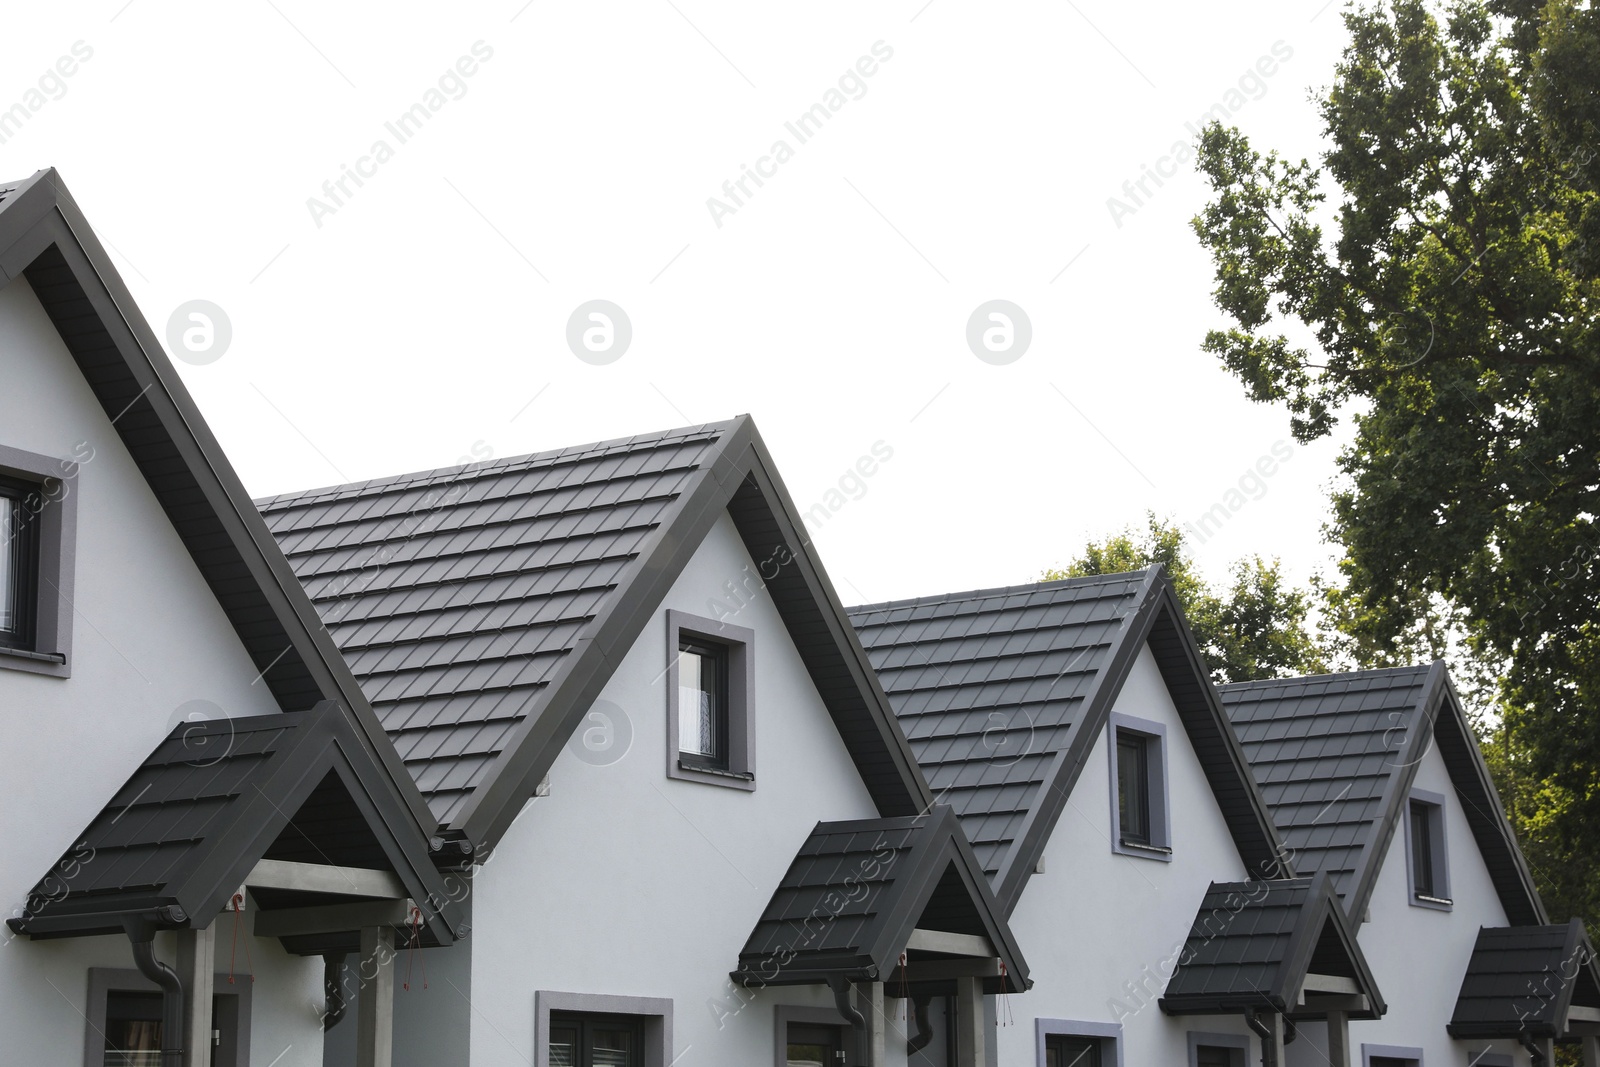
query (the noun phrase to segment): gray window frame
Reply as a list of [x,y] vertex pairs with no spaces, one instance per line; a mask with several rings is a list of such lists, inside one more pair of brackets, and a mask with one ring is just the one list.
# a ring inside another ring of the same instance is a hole
[[1047,1018],[1036,1018],[1035,1025],[1037,1067],[1046,1067],[1046,1039],[1052,1036],[1075,1037],[1098,1039],[1101,1044],[1102,1062],[1109,1067],[1124,1067],[1122,1044],[1123,1029],[1122,1024]]
[[1200,1046],[1223,1047],[1234,1052],[1232,1059],[1233,1067],[1249,1067],[1250,1057],[1250,1040],[1248,1035],[1198,1031],[1188,1031],[1187,1038],[1189,1067],[1198,1067],[1198,1050]]
[[[113,991],[145,993],[160,992],[160,987],[134,969],[90,967],[88,971],[88,997],[85,1008],[86,1029],[85,1034],[84,1067],[104,1067],[104,1031],[106,1020],[108,994]],[[250,1067],[251,1016],[253,984],[249,982],[236,982],[230,985],[228,972],[217,972],[212,988],[214,996],[233,996],[237,998],[235,1067]]]
[[[1413,787],[1406,799],[1403,817],[1405,854],[1409,903],[1415,907],[1447,912],[1453,910],[1449,870],[1447,836],[1445,824],[1446,799],[1444,795]],[[1430,861],[1433,867],[1434,891],[1431,897],[1418,896],[1412,837],[1412,804],[1421,804],[1427,807],[1430,826]]]
[[787,1030],[790,1023],[826,1027],[837,1027],[845,1030],[844,1039],[847,1048],[852,1041],[851,1024],[834,1008],[783,1004],[777,1004],[774,1008],[774,1067],[787,1067]]
[[1395,1046],[1362,1043],[1361,1048],[1361,1067],[1371,1067],[1371,1060],[1375,1057],[1388,1057],[1413,1060],[1417,1067],[1424,1067],[1423,1049],[1417,1047]]
[[[1169,777],[1168,736],[1166,724],[1113,712],[1108,717],[1106,732],[1109,767],[1110,825],[1110,843],[1113,853],[1163,862],[1172,860],[1172,838],[1169,795]],[[1141,736],[1146,744],[1146,763],[1149,779],[1149,816],[1151,842],[1147,845],[1124,842],[1121,834],[1119,788],[1118,746],[1119,734],[1124,732]]]
[[75,564],[75,542],[79,463],[68,459],[59,459],[0,445],[0,475],[39,485],[45,502],[39,513],[33,641],[31,650],[0,647],[0,668],[62,678],[70,677]]
[[[667,778],[747,791],[755,791],[754,630],[671,609],[665,611],[667,627]],[[727,729],[728,765],[726,771],[704,769],[682,761],[679,746],[679,670],[680,650],[684,640],[725,648],[727,656]]]
[[637,1016],[644,1027],[644,1067],[668,1067],[673,1062],[672,1045],[673,1000],[669,998],[654,998],[539,990],[535,994],[535,1052],[534,1067],[549,1067],[549,1047],[552,1012],[564,1012],[612,1015]]

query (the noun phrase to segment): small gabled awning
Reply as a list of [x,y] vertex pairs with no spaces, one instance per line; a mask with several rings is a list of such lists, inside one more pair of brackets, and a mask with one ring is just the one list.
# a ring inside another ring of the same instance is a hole
[[181,723],[160,743],[54,867],[36,885],[21,916],[7,921],[15,932],[40,938],[122,933],[131,921],[171,929],[203,929],[228,907],[241,886],[249,886],[255,927],[280,937],[289,951],[310,954],[353,949],[363,926],[415,924],[415,933],[426,944],[447,944],[459,939],[460,916],[419,835],[394,832],[409,817],[338,705],[324,701],[308,712]]
[[1561,1038],[1578,1035],[1600,1035],[1600,974],[1596,967],[1595,950],[1580,919],[1561,925],[1481,928],[1465,974],[1448,1032],[1455,1038]]
[[909,990],[918,995],[953,991],[957,978],[980,978],[986,993],[1021,992],[1031,986],[1026,965],[952,808],[938,805],[927,815],[818,824],[802,846],[745,945],[732,980],[749,987],[820,983],[883,982],[887,996]]
[[1211,884],[1159,1005],[1170,1015],[1272,1012],[1297,1020],[1323,1018],[1330,1012],[1340,1012],[1355,1020],[1381,1017],[1387,1009],[1327,874],[1308,878]]

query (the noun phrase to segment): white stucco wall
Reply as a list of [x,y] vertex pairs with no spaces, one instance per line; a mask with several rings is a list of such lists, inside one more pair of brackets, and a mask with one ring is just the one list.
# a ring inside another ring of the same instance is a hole
[[[751,792],[666,778],[666,622],[660,611],[619,665],[602,697],[625,711],[633,736],[626,756],[608,766],[591,766],[564,750],[550,774],[550,796],[532,801],[475,879],[471,990],[473,1067],[515,1067],[533,1062],[534,992],[540,990],[673,999],[674,1051],[681,1064],[765,1065],[774,1058],[776,1002],[831,1006],[830,995],[814,987],[776,988],[760,993],[740,1011],[726,975],[794,855],[816,821],[872,817],[878,814],[770,599],[763,594],[729,622],[754,630],[757,790]],[[711,617],[710,599],[725,597],[725,582],[738,582],[750,560],[730,520],[723,515],[667,596],[664,607]],[[904,1038],[891,1039],[891,1063],[904,1062]]]
[[[1359,927],[1359,941],[1389,1008],[1384,1020],[1351,1023],[1352,1054],[1357,1063],[1362,1043],[1423,1048],[1427,1066],[1466,1064],[1468,1051],[1489,1047],[1514,1055],[1519,1067],[1530,1061],[1514,1042],[1453,1041],[1446,1030],[1480,926],[1507,926],[1506,915],[1477,847],[1441,755],[1431,745],[1418,766],[1414,787],[1443,796],[1450,893],[1454,908],[1446,912],[1411,905],[1407,871],[1408,859],[1404,826],[1396,829],[1369,905],[1369,920]],[[1326,1063],[1312,1058],[1290,1059],[1291,1067]]]
[[[232,717],[279,711],[265,687],[251,685],[257,671],[28,285],[18,278],[0,291],[0,444],[53,457],[93,454],[77,477],[76,590],[70,679],[0,669],[0,736],[5,737],[5,758],[0,761],[0,905],[8,916],[175,723],[185,705],[201,700]],[[34,943],[0,928],[0,1007],[9,1063],[80,1063],[87,1029],[84,1016],[88,966],[131,968],[127,939],[106,937]],[[320,987],[320,964],[284,957],[274,943],[257,943],[252,1062],[265,1065],[291,1046],[277,1067],[313,1067],[321,1063],[320,1034],[306,1024],[305,1003]]]
[[1245,878],[1245,868],[1148,647],[1140,652],[1113,711],[1166,725],[1173,854],[1169,863],[1112,852],[1108,732],[1103,729],[1045,849],[1045,872],[1031,876],[1010,922],[1035,979],[1035,989],[1010,999],[1017,1025],[996,1030],[1000,1064],[1013,1067],[1036,1064],[1035,1019],[1043,1018],[1123,1024],[1122,1063],[1128,1067],[1187,1064],[1187,1031],[1249,1033],[1238,1016],[1168,1018],[1155,1003],[1165,986],[1166,970],[1185,940],[1210,882]]

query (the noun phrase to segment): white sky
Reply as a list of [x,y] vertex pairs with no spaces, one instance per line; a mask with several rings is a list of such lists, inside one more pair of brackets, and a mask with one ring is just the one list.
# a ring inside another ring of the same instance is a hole
[[[996,5],[946,0],[784,6],[689,0],[332,6],[289,0],[213,4],[112,0],[11,10],[0,46],[0,110],[16,105],[78,41],[93,52],[0,147],[0,178],[58,167],[159,336],[180,304],[203,298],[228,314],[233,341],[217,362],[179,368],[251,492],[263,494],[557,447],[752,412],[800,508],[816,503],[879,440],[894,454],[816,536],[821,555],[847,603],[1030,580],[1098,536],[1155,512],[1192,522],[1289,433],[1283,411],[1256,406],[1198,344],[1223,319],[1210,303],[1211,269],[1187,222],[1203,203],[1204,186],[1187,164],[1118,227],[1106,205],[1279,43],[1292,51],[1234,117],[1258,145],[1314,155],[1321,128],[1307,90],[1328,84],[1344,35],[1338,8],[1316,0],[1125,4],[1101,0]],[[1329,559],[1319,534],[1336,446],[1303,448],[1196,555],[1215,578],[1240,554],[1281,555],[1299,580]],[[579,361],[564,340],[573,309],[597,297],[621,305],[633,322],[632,346],[609,366]],[[981,362],[966,345],[967,318],[989,299],[1012,300],[1031,317],[1032,346],[1008,366]],[[785,129],[879,41],[893,54],[806,144]],[[480,41],[492,54],[404,145],[386,129]],[[705,203],[781,138],[794,153],[719,229]],[[318,227],[306,202],[383,139],[394,153]]]

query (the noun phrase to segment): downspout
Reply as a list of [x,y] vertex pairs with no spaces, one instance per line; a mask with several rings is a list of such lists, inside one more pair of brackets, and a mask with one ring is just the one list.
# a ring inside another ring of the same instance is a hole
[[842,976],[835,975],[828,978],[828,983],[834,995],[837,1010],[853,1028],[862,1029],[866,1027],[867,1021],[865,1017],[852,1003],[850,982]]
[[1273,1038],[1273,1031],[1271,1027],[1260,1020],[1255,1011],[1247,1011],[1244,1016],[1247,1026],[1261,1039],[1262,1047],[1262,1061],[1263,1067],[1283,1067],[1279,1064],[1268,1064],[1269,1052]]
[[141,975],[155,983],[162,991],[163,1020],[162,1025],[162,1067],[182,1067],[184,1055],[184,991],[182,981],[172,968],[156,959],[154,952],[155,924],[147,919],[128,919],[123,922],[130,941],[135,964]]
[[1536,1065],[1544,1065],[1545,1061],[1543,1053],[1533,1035],[1525,1029],[1519,1033],[1519,1041],[1532,1058],[1532,1062]]
[[323,1028],[325,1032],[337,1025],[344,1017],[347,1005],[343,987],[343,978],[347,953],[340,952],[323,954],[324,968],[325,1008],[323,1018]]
[[924,994],[913,997],[913,1017],[916,1027],[916,1033],[907,1041],[907,1051],[908,1057],[928,1046],[934,1036],[930,1026],[929,1013],[931,994]]
[[1284,1040],[1285,1046],[1293,1043],[1296,1039],[1298,1035],[1298,1030],[1294,1021],[1287,1016],[1283,1016],[1283,1021],[1285,1029]]

